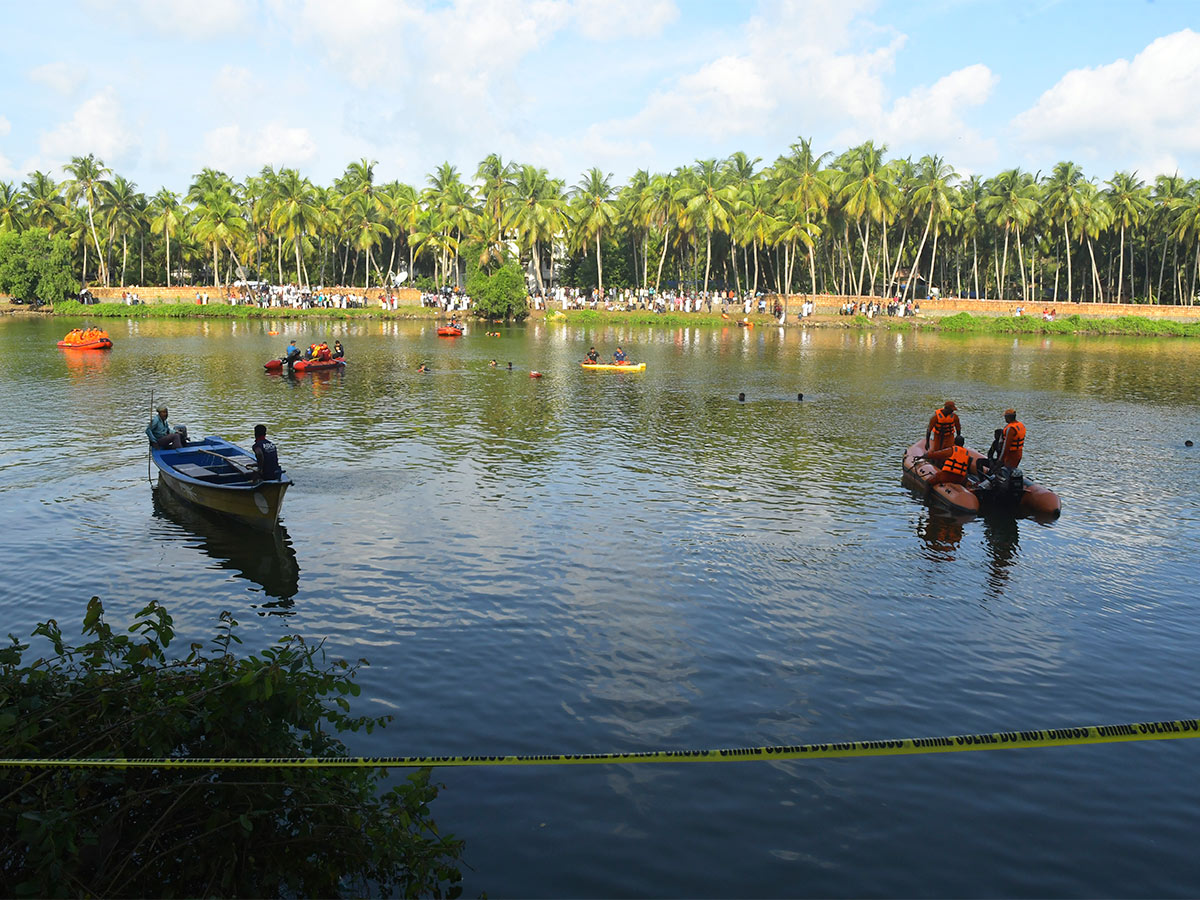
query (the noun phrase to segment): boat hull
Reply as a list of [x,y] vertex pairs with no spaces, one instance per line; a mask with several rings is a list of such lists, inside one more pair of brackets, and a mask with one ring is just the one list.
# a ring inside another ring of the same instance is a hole
[[[346,364],[345,359],[336,359],[327,361],[307,361],[301,360],[294,363],[292,369],[297,372],[331,370],[344,368]],[[280,371],[285,367],[282,360],[271,360],[264,364],[264,369],[268,371]]]
[[581,368],[586,371],[609,372],[638,372],[645,371],[646,367],[646,363],[631,363],[622,365],[610,364],[601,364],[581,363]]
[[236,446],[220,438],[206,437],[203,441],[191,442],[180,450],[151,450],[152,458],[159,471],[159,483],[181,498],[197,506],[238,520],[259,529],[270,530],[276,526],[285,494],[293,481],[284,473],[276,480],[263,481],[251,479],[248,468],[255,458]]
[[919,440],[907,449],[903,458],[903,481],[908,487],[926,494],[933,500],[958,513],[973,514],[989,509],[1007,509],[1019,515],[1027,515],[1042,518],[1055,518],[1061,513],[1061,502],[1055,493],[1038,484],[1026,480],[1023,491],[1014,496],[1004,495],[980,486],[978,463],[986,456],[970,448],[966,448],[970,459],[968,479],[964,484],[940,484],[931,486],[929,482],[941,469],[925,457],[925,440]]
[[113,342],[109,339],[103,339],[89,342],[69,342],[61,340],[57,342],[57,347],[61,349],[80,350],[103,350],[112,348]]
[[459,337],[463,336],[464,332],[462,329],[453,328],[448,326],[441,326],[443,327],[438,327],[436,332],[438,337]]

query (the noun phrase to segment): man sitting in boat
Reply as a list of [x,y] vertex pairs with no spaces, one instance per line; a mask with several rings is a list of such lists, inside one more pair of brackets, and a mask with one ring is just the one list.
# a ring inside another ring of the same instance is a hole
[[964,482],[968,472],[970,456],[964,446],[965,440],[960,434],[956,438],[948,456],[945,460],[940,471],[931,478],[929,482],[930,487],[938,484],[949,483],[960,484]]
[[321,362],[329,362],[333,358],[329,347],[325,342],[321,342],[318,346],[317,351],[317,360]]
[[254,432],[255,438],[252,448],[258,464],[260,478],[264,480],[278,480],[283,471],[279,465],[276,446],[266,438],[266,425],[260,424],[255,426]]
[[165,406],[159,406],[156,414],[151,420],[145,431],[152,446],[159,449],[180,449],[183,445],[184,439],[182,434],[170,426],[167,420],[169,409]]
[[63,340],[68,343],[77,343],[82,341],[82,333],[80,329],[73,329],[65,335]]
[[339,340],[335,340],[332,356],[333,359],[340,359],[344,358],[344,350]]
[[598,364],[599,360],[599,353],[593,345],[586,354],[586,361],[590,364]]
[[624,365],[626,362],[626,355],[621,347],[619,345],[613,355],[613,360],[615,365]]
[[[927,451],[935,452],[948,449],[955,443],[954,438],[962,434],[961,423],[956,412],[956,403],[952,400],[947,400],[941,409],[935,411],[928,424],[925,440],[925,446]],[[934,437],[932,447],[930,441],[931,433]]]

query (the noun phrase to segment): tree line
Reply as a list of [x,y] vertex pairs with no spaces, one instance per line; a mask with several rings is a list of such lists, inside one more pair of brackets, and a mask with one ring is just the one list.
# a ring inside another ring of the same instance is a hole
[[211,167],[200,171],[182,196],[164,187],[150,197],[93,155],[72,158],[59,179],[37,170],[19,185],[0,181],[0,234],[37,227],[66,237],[81,282],[107,286],[207,283],[219,288],[238,277],[311,285],[384,286],[392,273],[409,272],[417,285],[433,287],[459,282],[464,267],[491,268],[513,257],[526,266],[533,291],[566,286],[905,296],[936,287],[945,295],[1048,301],[1191,303],[1200,271],[1200,181],[1162,174],[1149,183],[1124,171],[1101,183],[1067,160],[1045,174],[1008,169],[990,178],[960,175],[939,155],[887,160],[885,147],[869,141],[838,154],[814,152],[811,140],[801,139],[769,166],[741,152],[660,173],[638,170],[623,186],[595,167],[570,186],[539,167],[508,162],[491,153],[469,178],[447,161],[428,175],[424,187],[375,180],[376,161],[360,159],[326,187],[292,169],[267,166],[241,182]]

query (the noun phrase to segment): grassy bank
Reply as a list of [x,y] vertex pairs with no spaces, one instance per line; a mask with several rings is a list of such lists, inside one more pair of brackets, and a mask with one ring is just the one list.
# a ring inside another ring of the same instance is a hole
[[352,309],[323,309],[262,308],[254,306],[234,306],[222,304],[198,305],[191,303],[144,304],[129,306],[122,303],[104,303],[85,305],[74,300],[54,304],[53,315],[95,318],[130,318],[134,319],[181,318],[265,319],[436,319],[440,313],[438,309],[423,307],[406,307],[393,311],[376,308]]
[[1128,316],[1116,318],[1090,318],[1077,315],[1061,316],[1047,322],[1039,317],[987,317],[961,313],[938,320],[932,327],[943,332],[981,334],[1066,334],[1174,336],[1200,337],[1200,323],[1183,323],[1167,320]]

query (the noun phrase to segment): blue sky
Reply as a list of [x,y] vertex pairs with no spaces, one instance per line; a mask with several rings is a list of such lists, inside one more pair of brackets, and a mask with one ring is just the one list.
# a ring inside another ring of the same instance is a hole
[[419,185],[444,160],[470,177],[486,153],[543,166],[572,185],[591,165],[613,173],[618,184],[639,167],[659,172],[740,150],[769,164],[801,136],[834,153],[867,139],[888,145],[888,158],[938,153],[960,172],[988,176],[1015,165],[1034,172],[1070,158],[1101,183],[1119,169],[1200,177],[1200,0],[1031,0],[1027,2],[846,0],[688,2],[684,0],[154,0],[51,0],[0,7],[6,35],[5,75],[0,91],[0,180],[21,181],[36,167],[60,177],[68,157],[91,152],[149,193],[163,186],[182,192],[202,166],[215,166],[240,179],[267,164],[295,166],[317,182],[330,183],[352,159],[377,159],[376,176]]

